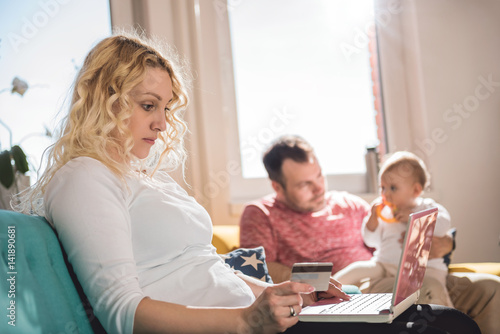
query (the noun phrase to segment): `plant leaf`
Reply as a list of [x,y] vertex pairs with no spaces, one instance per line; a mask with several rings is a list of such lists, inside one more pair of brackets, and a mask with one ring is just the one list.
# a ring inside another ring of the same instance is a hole
[[0,153],[0,182],[4,187],[8,189],[13,184],[14,180],[14,171],[12,167],[11,160],[10,152],[8,151],[4,151]]
[[16,145],[11,148],[11,153],[15,162],[16,169],[20,172],[24,174],[25,173],[29,170],[29,167],[26,156],[22,149],[18,146]]

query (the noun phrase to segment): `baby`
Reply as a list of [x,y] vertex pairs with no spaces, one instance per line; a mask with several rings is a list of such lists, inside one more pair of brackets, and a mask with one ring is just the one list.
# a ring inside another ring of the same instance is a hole
[[[424,190],[429,184],[429,176],[423,161],[415,155],[409,152],[402,151],[395,153],[386,160],[380,170],[379,177],[381,196],[373,202],[371,213],[365,217],[362,228],[362,234],[366,245],[376,249],[371,260],[355,262],[336,273],[333,277],[344,284],[352,284],[360,286],[363,282],[369,280],[373,282],[386,277],[395,277],[402,250],[402,237],[406,231],[408,219],[411,213],[438,206],[438,215],[434,235],[439,237],[444,236],[450,227],[450,215],[444,207],[436,203],[433,199],[420,197]],[[434,259],[429,259],[420,296],[418,303],[438,304],[453,307],[447,291],[445,281],[448,269],[443,257]]]

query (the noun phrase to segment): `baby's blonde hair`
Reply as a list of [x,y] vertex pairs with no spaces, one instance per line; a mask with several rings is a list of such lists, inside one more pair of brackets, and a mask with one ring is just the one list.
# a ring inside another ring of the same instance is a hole
[[[187,86],[187,72],[179,63],[179,58],[170,50],[164,50],[162,45],[135,32],[131,33],[120,32],[99,42],[88,54],[75,80],[69,112],[62,124],[62,131],[58,136],[58,140],[48,149],[46,170],[35,185],[21,196],[21,204],[17,207],[18,211],[41,213],[43,194],[47,185],[58,170],[72,159],[83,156],[90,157],[100,161],[123,180],[128,173],[139,165],[153,174],[168,155],[168,166],[174,168],[184,164],[186,155],[183,145],[183,136],[187,128],[181,117],[180,112],[185,109],[188,103]],[[133,140],[128,125],[128,120],[131,116],[133,107],[129,94],[131,90],[144,80],[148,68],[160,68],[168,72],[172,82],[173,98],[169,106],[170,111],[166,111],[167,129],[158,134],[158,140],[146,161],[140,161],[132,154]],[[168,57],[163,52],[168,52]]]
[[426,166],[422,159],[410,152],[406,151],[398,151],[388,157],[382,165],[379,174],[379,180],[387,172],[394,172],[403,177],[413,177],[415,182],[417,182],[421,185],[423,190],[427,188],[430,184],[430,175],[427,170]]

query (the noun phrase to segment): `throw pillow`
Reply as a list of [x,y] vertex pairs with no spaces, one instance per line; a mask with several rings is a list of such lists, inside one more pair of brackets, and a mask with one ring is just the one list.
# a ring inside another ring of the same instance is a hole
[[240,248],[225,254],[220,255],[223,259],[232,269],[240,271],[245,274],[265,282],[272,283],[273,282],[268,272],[268,269],[265,260],[265,253],[264,249],[261,245],[260,247],[250,249]]

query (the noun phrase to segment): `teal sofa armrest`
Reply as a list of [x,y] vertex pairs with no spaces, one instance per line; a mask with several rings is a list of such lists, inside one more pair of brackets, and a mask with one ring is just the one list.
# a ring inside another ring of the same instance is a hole
[[0,303],[2,311],[0,325],[0,333],[29,333],[33,334],[56,333],[88,333],[103,332],[102,327],[96,318],[92,320],[93,314],[70,267],[68,266],[65,254],[54,231],[43,217],[30,216],[10,211],[0,210],[0,251],[1,255],[0,264]]

